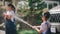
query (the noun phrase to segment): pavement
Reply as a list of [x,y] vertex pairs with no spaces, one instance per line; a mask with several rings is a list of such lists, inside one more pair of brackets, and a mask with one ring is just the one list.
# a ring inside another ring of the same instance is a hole
[[0,29],[0,34],[5,34],[5,31],[1,30]]

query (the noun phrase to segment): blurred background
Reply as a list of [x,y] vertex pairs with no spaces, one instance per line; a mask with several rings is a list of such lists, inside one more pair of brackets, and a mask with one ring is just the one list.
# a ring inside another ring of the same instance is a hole
[[[60,0],[38,0],[38,1],[37,0],[0,0],[0,30],[4,32],[5,31],[5,23],[4,22],[6,21],[3,19],[3,14],[6,11],[6,8],[8,3],[12,3],[16,8],[15,14],[17,14],[18,16],[19,17],[22,18],[24,21],[27,21],[28,23],[34,26],[34,25],[40,25],[42,23],[42,20],[41,20],[41,14],[42,14],[42,12],[49,11],[51,9],[57,6],[59,6],[60,3]],[[27,25],[21,22],[22,22],[17,20],[15,22],[16,23],[16,30],[17,30],[18,34],[38,34],[39,33]],[[59,22],[57,18],[57,21],[53,21],[53,20],[51,22]],[[58,17],[57,17],[58,18]],[[60,20],[60,19],[59,19]]]

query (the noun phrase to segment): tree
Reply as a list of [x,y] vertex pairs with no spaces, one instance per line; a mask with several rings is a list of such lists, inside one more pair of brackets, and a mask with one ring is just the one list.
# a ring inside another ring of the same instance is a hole
[[[24,15],[24,19],[29,22],[29,23],[33,25],[38,24],[39,26],[42,21],[41,19],[42,11],[45,7],[45,5],[43,1],[44,0],[37,0],[39,1],[35,0],[24,0],[26,1],[21,1],[18,6],[19,6],[20,10],[20,14],[23,14]],[[21,2],[22,2],[22,3],[21,4]],[[26,2],[27,2],[27,3],[26,4]],[[28,9],[27,10],[27,8],[28,8]]]
[[45,2],[42,0],[37,0],[39,1],[35,0],[28,0],[29,2],[29,4],[32,15],[34,15],[33,19],[34,17],[34,22],[35,24],[39,24],[43,21],[41,19],[42,11],[45,7],[46,8]]
[[29,0],[29,5],[31,8],[29,9],[34,10],[43,10],[41,9],[45,8],[45,4],[43,0],[37,0],[39,1],[35,0]]

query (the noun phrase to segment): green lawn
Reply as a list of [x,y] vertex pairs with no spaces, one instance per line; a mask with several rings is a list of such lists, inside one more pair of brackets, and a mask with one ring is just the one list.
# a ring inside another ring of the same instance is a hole
[[34,30],[20,30],[19,29],[18,34],[38,34],[38,32]]

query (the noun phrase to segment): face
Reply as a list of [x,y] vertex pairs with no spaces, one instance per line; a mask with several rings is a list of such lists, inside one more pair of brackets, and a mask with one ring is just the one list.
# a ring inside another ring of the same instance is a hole
[[43,22],[45,20],[45,16],[43,16],[42,18]]
[[13,10],[12,9],[9,5],[6,10],[9,11]]

